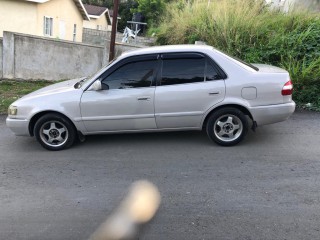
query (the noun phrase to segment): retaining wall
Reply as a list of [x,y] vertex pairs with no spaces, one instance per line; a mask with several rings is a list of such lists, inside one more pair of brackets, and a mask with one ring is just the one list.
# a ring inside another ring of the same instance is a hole
[[[108,62],[109,52],[107,48],[108,44],[104,46],[98,45],[93,45],[53,39],[17,33],[8,32],[4,32],[3,41],[0,40],[0,50],[3,48],[0,54],[0,78],[13,79],[31,79],[56,80],[77,78],[91,75]],[[115,55],[117,56],[125,51],[135,49],[140,47],[116,43]]]
[[[111,36],[111,32],[110,31],[106,31],[93,29],[83,28],[83,34],[82,39],[83,43],[100,45],[104,45],[103,46],[107,44],[107,41],[110,41]],[[155,38],[153,38],[137,36],[137,38],[135,39],[129,39],[129,43],[125,43],[125,44],[135,46],[149,46],[154,45],[155,41]],[[117,33],[116,36],[116,42],[121,43],[123,37],[123,33]]]

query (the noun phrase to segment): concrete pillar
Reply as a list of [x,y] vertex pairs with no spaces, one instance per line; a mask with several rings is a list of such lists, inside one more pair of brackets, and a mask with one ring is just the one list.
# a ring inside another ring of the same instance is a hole
[[3,78],[10,79],[12,79],[16,76],[14,76],[14,70],[15,68],[14,63],[15,65],[14,56],[14,33],[4,31],[3,34],[3,64]]

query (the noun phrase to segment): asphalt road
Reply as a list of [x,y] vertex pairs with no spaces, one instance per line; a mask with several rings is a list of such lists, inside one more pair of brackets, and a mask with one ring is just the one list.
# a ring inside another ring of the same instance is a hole
[[5,125],[5,115],[0,117],[0,239],[57,240],[75,240],[86,239],[112,211],[123,197],[132,182],[139,179],[148,179],[159,187],[162,197],[162,201],[158,214],[143,230],[140,239],[267,239],[273,240],[280,239],[298,240],[305,239],[320,239],[320,114],[304,111],[297,111],[288,121],[258,128],[256,133],[250,132],[246,139],[239,145],[231,148],[221,147],[211,143],[203,133],[195,132],[132,134],[88,137],[85,143],[79,144],[68,150],[57,152],[50,152],[43,149],[32,137],[15,137]]

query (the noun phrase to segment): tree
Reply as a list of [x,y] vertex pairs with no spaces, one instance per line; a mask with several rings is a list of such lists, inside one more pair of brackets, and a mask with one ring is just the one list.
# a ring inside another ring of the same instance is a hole
[[120,3],[119,8],[119,14],[121,18],[118,23],[118,30],[120,31],[124,30],[124,29],[127,25],[127,21],[131,21],[132,19],[133,13],[132,15],[131,9],[134,9],[138,7],[137,1],[133,0],[127,0],[129,1]]
[[160,17],[163,13],[165,9],[165,2],[167,2],[168,1],[160,0],[137,0],[138,7],[131,9],[131,12],[134,13],[140,12],[141,13],[144,15],[148,24],[148,25],[152,25],[158,21]]

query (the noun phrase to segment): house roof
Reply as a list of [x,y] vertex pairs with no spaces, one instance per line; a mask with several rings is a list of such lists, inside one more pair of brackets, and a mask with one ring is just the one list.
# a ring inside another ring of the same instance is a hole
[[83,4],[88,14],[91,15],[100,16],[108,10],[106,7],[96,6],[95,5]]
[[78,8],[84,20],[90,20],[90,18],[81,0],[73,0]]

